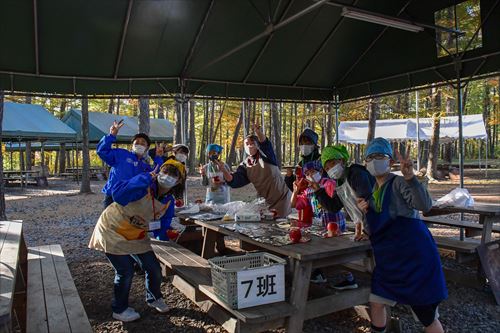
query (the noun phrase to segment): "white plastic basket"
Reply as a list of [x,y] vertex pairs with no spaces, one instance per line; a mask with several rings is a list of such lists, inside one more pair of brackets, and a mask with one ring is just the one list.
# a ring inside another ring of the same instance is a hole
[[208,260],[211,267],[212,284],[213,284],[215,294],[228,305],[233,309],[238,309],[237,273],[240,271],[247,270],[265,270],[267,268],[278,265],[286,266],[286,260],[274,255],[264,252],[258,252],[256,253],[248,253],[244,255],[236,256],[230,256],[216,257]]

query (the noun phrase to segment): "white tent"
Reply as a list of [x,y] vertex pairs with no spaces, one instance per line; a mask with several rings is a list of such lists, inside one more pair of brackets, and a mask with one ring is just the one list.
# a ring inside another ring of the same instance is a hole
[[[417,140],[417,120],[414,118],[410,119],[376,120],[375,137],[383,137],[389,140],[395,140],[399,141],[410,140]],[[366,144],[368,129],[368,121],[348,121],[339,123],[338,135],[339,133],[339,141],[348,143],[359,144]],[[472,138],[475,139],[486,139],[487,135],[483,119],[482,114],[474,115],[463,115],[463,135],[464,139]],[[451,117],[442,117],[440,124],[440,141],[446,141],[458,139],[459,135],[458,116]],[[419,118],[419,124],[420,140],[427,141],[431,140],[433,129],[433,118]]]

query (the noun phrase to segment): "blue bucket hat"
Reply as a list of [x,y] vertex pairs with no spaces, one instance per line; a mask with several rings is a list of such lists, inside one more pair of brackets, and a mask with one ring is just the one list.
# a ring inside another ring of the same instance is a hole
[[214,151],[218,153],[221,153],[223,149],[223,147],[217,144],[209,144],[206,149],[206,151],[207,153],[211,151]]
[[393,156],[393,152],[392,147],[389,141],[384,138],[380,137],[376,137],[378,138],[375,138],[369,143],[365,152],[365,158],[370,155],[373,154],[379,153],[388,155],[392,160]]
[[299,142],[302,137],[306,137],[310,139],[314,144],[315,145],[317,145],[318,139],[318,134],[311,129],[310,128],[306,128],[300,135],[299,138]]

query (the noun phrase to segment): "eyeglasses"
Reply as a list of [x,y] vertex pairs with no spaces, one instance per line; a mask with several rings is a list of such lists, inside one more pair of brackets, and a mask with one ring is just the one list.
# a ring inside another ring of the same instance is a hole
[[376,154],[371,154],[364,159],[366,160],[364,161],[369,162],[375,159],[378,160],[389,159],[390,157],[389,155],[381,153],[374,153]]

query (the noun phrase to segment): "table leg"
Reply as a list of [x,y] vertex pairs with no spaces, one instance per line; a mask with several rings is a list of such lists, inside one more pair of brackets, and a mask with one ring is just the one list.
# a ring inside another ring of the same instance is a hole
[[208,259],[214,257],[215,255],[215,247],[218,233],[214,231],[209,229],[203,228],[204,230],[204,236],[202,252],[202,258]]
[[287,319],[286,326],[286,331],[290,333],[302,332],[309,289],[310,280],[312,269],[312,262],[310,261],[305,262],[301,261],[295,261],[294,266],[295,266],[292,287],[290,297],[290,303],[295,309],[292,315]]
[[217,234],[216,245],[217,252],[221,255],[225,252],[226,248],[225,243],[225,238],[223,234]]
[[494,218],[485,216],[483,220],[483,227],[482,231],[481,244],[487,243],[491,241],[492,230],[494,221]]

